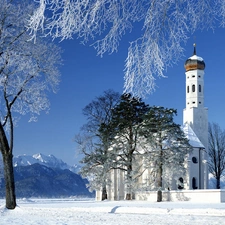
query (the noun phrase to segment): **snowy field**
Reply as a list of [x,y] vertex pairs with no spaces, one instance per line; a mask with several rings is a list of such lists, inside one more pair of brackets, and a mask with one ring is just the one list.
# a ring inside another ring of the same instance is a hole
[[5,203],[3,199],[0,199],[0,224],[4,225],[8,224],[13,225],[36,225],[64,225],[68,224],[75,225],[142,225],[161,225],[159,224],[168,225],[191,225],[189,224],[204,225],[225,224],[225,203],[208,204],[184,202],[170,202],[154,203],[143,201],[111,201],[97,202],[92,199],[87,200],[75,199],[18,199],[17,202],[18,205],[15,210],[7,210],[4,205]]

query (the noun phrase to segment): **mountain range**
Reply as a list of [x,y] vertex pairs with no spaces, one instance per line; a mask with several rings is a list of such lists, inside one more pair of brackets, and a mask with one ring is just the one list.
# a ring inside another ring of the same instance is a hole
[[26,166],[31,165],[37,163],[52,168],[64,169],[68,169],[73,172],[76,173],[78,173],[80,168],[76,165],[71,166],[64,162],[60,159],[57,158],[53,155],[49,155],[47,156],[41,153],[37,153],[39,154],[29,155],[25,155],[27,154],[17,156],[13,158],[13,163],[14,167],[21,166]]
[[[32,156],[26,155],[18,156],[13,159],[16,194],[17,197],[26,198],[32,197],[51,198],[68,197],[75,196],[90,197],[94,197],[94,193],[89,192],[88,188],[85,185],[89,182],[85,179],[84,179],[79,175],[74,172],[78,169],[76,166],[70,166],[61,160],[52,155],[47,156],[43,154],[39,153]],[[0,197],[5,197],[5,186],[4,179],[0,177]]]

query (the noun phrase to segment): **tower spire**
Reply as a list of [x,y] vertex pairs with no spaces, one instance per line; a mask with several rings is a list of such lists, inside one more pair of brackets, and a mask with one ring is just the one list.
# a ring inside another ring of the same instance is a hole
[[193,55],[196,55],[196,44],[194,42],[193,47],[194,45],[194,50]]

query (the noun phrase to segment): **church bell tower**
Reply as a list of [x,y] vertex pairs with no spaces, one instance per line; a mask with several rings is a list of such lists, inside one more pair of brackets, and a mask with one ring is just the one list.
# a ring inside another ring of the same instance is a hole
[[[197,179],[198,187],[200,189],[204,189],[208,188],[208,171],[207,166],[208,144],[208,109],[204,107],[204,74],[205,64],[204,59],[196,55],[196,46],[194,43],[194,51],[192,56],[187,59],[184,66],[186,71],[186,107],[183,112],[183,124],[188,124],[192,129],[198,138],[201,142],[205,148],[199,148],[198,151],[197,164],[198,162],[198,171],[199,171]],[[192,165],[192,161],[190,158],[190,165],[189,163],[190,170],[194,170],[196,165]]]

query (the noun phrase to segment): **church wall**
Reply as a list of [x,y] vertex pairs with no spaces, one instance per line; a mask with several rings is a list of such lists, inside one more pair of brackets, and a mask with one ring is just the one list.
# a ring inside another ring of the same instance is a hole
[[[208,149],[208,109],[206,108],[200,108],[192,107],[194,108],[184,109],[183,113],[183,117],[184,123],[188,123],[191,127],[205,148],[204,149],[202,148],[199,153],[197,157],[200,164],[200,171],[199,178],[201,182],[198,187],[202,189],[204,188],[208,188],[208,181],[207,177],[208,171],[207,165]],[[196,168],[194,168],[190,170],[194,170]]]
[[199,189],[201,185],[200,183],[201,177],[200,170],[201,172],[199,161],[199,148],[194,148],[192,152],[189,155],[188,161],[187,164],[187,170],[188,170],[187,174],[187,178],[186,182],[185,189],[192,190]]
[[201,108],[191,107],[193,108],[186,109],[184,110],[183,115],[183,123],[185,123],[187,122],[191,127],[195,133],[206,149],[208,149],[208,109],[206,108]]
[[[225,190],[217,189],[208,189],[206,190],[186,190],[178,191],[180,190],[174,191],[162,191],[162,201],[174,201],[172,202],[184,201],[202,203],[224,203],[225,201]],[[142,192],[137,192],[136,195],[136,200],[155,202],[157,201],[157,191],[144,191]]]
[[[124,171],[117,169],[112,169],[110,172],[110,178],[112,182],[109,186],[108,184],[107,187],[108,200],[123,200],[125,197],[125,192],[124,175]],[[98,196],[99,195],[96,195],[96,199]]]
[[95,197],[96,201],[101,201],[101,190],[96,190],[96,192]]

